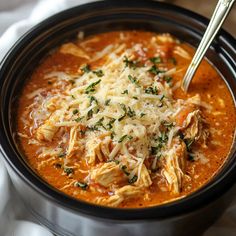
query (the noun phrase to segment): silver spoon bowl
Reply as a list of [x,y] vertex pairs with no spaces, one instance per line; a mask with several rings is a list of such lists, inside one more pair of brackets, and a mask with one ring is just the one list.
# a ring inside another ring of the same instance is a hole
[[207,50],[209,48],[217,33],[220,29],[223,23],[230,11],[235,1],[236,0],[219,0],[217,4],[209,24],[206,30],[194,56],[192,60],[182,81],[182,85],[181,86],[186,93],[195,73]]

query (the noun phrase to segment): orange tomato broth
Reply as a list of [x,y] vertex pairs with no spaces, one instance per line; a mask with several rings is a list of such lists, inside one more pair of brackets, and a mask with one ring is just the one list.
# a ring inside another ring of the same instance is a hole
[[[217,130],[208,138],[207,145],[207,149],[196,143],[193,148],[198,149],[207,157],[208,161],[205,165],[198,161],[187,161],[186,173],[191,177],[191,181],[185,184],[180,194],[174,195],[168,191],[164,192],[159,189],[157,184],[153,179],[153,184],[140,196],[125,201],[118,207],[125,208],[136,208],[157,205],[183,197],[195,191],[203,186],[213,178],[219,171],[227,158],[233,141],[236,121],[235,105],[228,88],[218,72],[208,61],[204,60],[201,64],[186,95],[179,87],[173,93],[174,98],[179,98],[186,99],[200,93],[202,101],[214,107],[210,113],[207,109],[201,109],[204,119],[211,129]],[[24,125],[20,118],[26,108],[33,102],[33,98],[28,100],[25,95],[40,88],[51,88],[47,80],[43,79],[44,75],[54,70],[76,73],[85,62],[83,59],[67,54],[62,54],[56,49],[49,53],[46,58],[41,61],[29,80],[25,84],[19,102],[18,116],[17,123],[19,132],[31,135],[28,129],[25,129]],[[19,143],[26,159],[29,164],[36,172],[41,177],[48,183],[59,190],[73,179],[83,179],[87,175],[76,171],[72,176],[62,175],[62,171],[50,163],[38,169],[38,164],[42,161],[37,156],[37,150],[40,146],[29,145],[27,139],[19,137]],[[148,41],[157,33],[138,31],[121,31],[129,40],[125,42],[128,48],[137,43],[141,44],[148,49],[147,53],[150,58],[156,53]],[[94,36],[100,38],[99,42],[91,42],[89,46],[91,53],[101,50],[108,45],[114,43],[121,43],[120,32],[109,32]],[[91,202],[98,196],[107,196],[108,193],[104,193],[94,192],[89,188],[85,191],[75,186],[71,186],[61,191],[75,198],[86,201]],[[174,55],[175,59],[177,63],[175,67],[178,72],[173,75],[173,86],[183,78],[190,61],[178,55]],[[166,43],[162,48],[166,53],[167,58],[173,57],[171,43]],[[192,57],[195,51],[191,46],[185,43],[179,45],[188,52]],[[104,63],[102,59],[91,64],[91,68],[97,68]],[[80,168],[84,170],[88,168],[85,163],[79,161]],[[52,143],[47,142],[43,145],[49,147],[58,141],[54,139]],[[172,65],[173,62],[167,60],[167,65]],[[224,106],[220,101],[224,100]],[[78,159],[73,161],[78,163]]]

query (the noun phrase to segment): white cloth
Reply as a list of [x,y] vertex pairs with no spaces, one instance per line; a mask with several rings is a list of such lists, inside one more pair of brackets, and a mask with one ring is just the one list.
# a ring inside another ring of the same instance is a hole
[[[91,2],[91,0],[12,0],[0,0],[0,62],[13,43],[29,29],[33,26],[47,17],[60,11],[82,3]],[[17,196],[12,186],[5,168],[1,160],[1,155],[0,157],[0,200],[1,198],[0,207],[0,235],[11,236],[25,236],[26,234],[32,236],[52,236],[52,234],[46,229],[34,223],[28,222],[32,220],[25,209],[21,201]],[[211,227],[205,232],[204,236],[236,236],[236,198],[235,200],[220,219]]]

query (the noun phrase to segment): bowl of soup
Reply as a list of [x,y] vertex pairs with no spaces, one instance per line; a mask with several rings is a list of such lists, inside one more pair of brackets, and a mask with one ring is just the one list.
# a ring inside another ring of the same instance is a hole
[[117,235],[190,235],[199,235],[218,218],[233,198],[230,190],[235,178],[235,149],[234,140],[236,119],[235,106],[235,89],[236,85],[235,64],[236,53],[233,47],[235,40],[223,30],[213,43],[195,76],[187,94],[181,90],[181,81],[203,34],[208,22],[205,18],[181,8],[158,2],[149,2],[127,3],[121,2],[97,2],[73,8],[57,14],[45,20],[23,36],[14,46],[5,57],[0,67],[1,97],[1,130],[0,136],[1,150],[14,184],[29,210],[37,220],[59,235],[103,235],[107,232]]

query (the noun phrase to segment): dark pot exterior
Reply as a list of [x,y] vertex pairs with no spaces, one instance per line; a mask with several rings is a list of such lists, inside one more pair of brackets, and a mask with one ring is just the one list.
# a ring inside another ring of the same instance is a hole
[[[178,7],[159,2],[143,1],[125,1],[121,0],[92,3],[70,9],[53,16],[44,21],[23,36],[13,47],[3,60],[0,66],[0,102],[1,106],[0,131],[0,149],[15,187],[26,205],[38,221],[46,226],[58,235],[83,236],[98,236],[111,235],[115,236],[124,235],[128,236],[135,235],[161,235],[199,235],[217,219],[229,204],[234,196],[232,186],[235,182],[236,172],[236,145],[234,144],[228,159],[219,174],[201,189],[185,198],[164,205],[142,209],[116,209],[89,204],[69,197],[50,186],[34,173],[22,157],[15,135],[17,100],[25,80],[29,77],[31,72],[50,50],[63,42],[76,36],[78,31],[84,31],[86,35],[115,30],[135,29],[162,32],[168,32],[193,46],[197,46],[208,23],[206,19],[196,14]],[[235,39],[225,32],[221,31],[207,53],[207,57],[214,65],[222,75],[228,85],[235,101],[236,93],[236,51],[233,45],[236,45]]]

